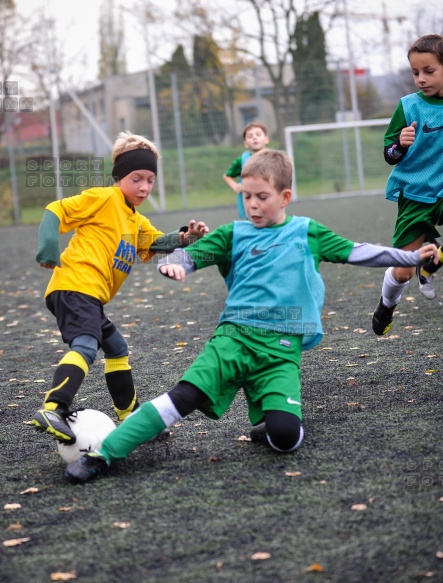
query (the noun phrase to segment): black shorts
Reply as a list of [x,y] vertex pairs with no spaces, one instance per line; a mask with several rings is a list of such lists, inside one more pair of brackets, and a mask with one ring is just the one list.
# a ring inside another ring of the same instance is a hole
[[49,310],[55,317],[64,342],[70,346],[74,339],[81,335],[89,335],[97,338],[100,347],[103,340],[112,335],[116,328],[112,322],[104,313],[103,306],[99,300],[89,295],[71,291],[54,291],[46,297],[46,305]]

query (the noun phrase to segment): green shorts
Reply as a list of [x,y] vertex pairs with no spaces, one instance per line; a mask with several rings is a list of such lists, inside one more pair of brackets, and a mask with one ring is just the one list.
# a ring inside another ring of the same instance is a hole
[[222,335],[215,335],[207,342],[200,354],[180,379],[192,383],[206,394],[209,399],[208,405],[201,409],[204,414],[213,419],[218,419],[228,410],[239,389],[243,388],[247,401],[249,418],[253,426],[264,420],[264,411],[272,410],[293,413],[302,419],[301,398],[300,367],[294,362],[254,349],[238,339]]
[[393,236],[393,247],[397,248],[401,248],[425,235],[425,241],[430,241],[441,236],[436,227],[443,224],[443,198],[439,198],[435,203],[428,204],[408,199],[401,194],[398,200],[398,207],[397,218]]

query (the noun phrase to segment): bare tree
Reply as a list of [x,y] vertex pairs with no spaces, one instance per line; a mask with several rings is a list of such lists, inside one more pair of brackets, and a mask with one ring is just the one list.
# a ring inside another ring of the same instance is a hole
[[[34,42],[27,36],[23,21],[17,13],[15,4],[13,0],[0,0],[0,73],[1,93],[4,95],[18,95],[19,89],[17,82],[11,82],[12,75],[25,61],[29,46]],[[0,136],[6,129],[6,115],[5,108],[1,108],[0,113]]]
[[99,78],[102,79],[109,75],[116,75],[126,72],[126,62],[124,40],[124,31],[121,17],[117,19],[115,13],[113,0],[111,0],[102,6],[102,12],[100,18],[99,34],[100,44],[99,71]]

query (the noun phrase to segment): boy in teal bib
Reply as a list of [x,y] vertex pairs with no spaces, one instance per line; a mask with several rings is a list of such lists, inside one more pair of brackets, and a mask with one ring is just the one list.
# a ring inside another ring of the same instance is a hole
[[182,283],[190,272],[216,264],[228,288],[227,299],[217,327],[200,354],[170,391],[142,405],[105,439],[99,451],[88,454],[68,466],[64,475],[73,483],[85,482],[104,470],[115,461],[124,458],[140,444],[151,439],[167,427],[197,409],[213,419],[219,419],[232,403],[241,387],[247,399],[252,441],[263,441],[278,452],[293,452],[303,441],[301,384],[300,380],[301,352],[318,344],[322,337],[321,313],[324,300],[324,285],[319,272],[319,262],[346,263],[368,267],[391,265],[414,266],[435,255],[438,249],[432,243],[412,253],[365,243],[355,243],[336,234],[317,222],[306,217],[286,216],[286,207],[291,202],[292,164],[285,152],[266,149],[250,158],[242,172],[244,202],[248,221],[239,221],[219,227],[184,250],[177,249],[159,262],[159,272]]

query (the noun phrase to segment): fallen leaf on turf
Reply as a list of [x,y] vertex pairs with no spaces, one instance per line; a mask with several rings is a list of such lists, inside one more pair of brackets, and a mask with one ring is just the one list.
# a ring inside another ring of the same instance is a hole
[[292,471],[294,472],[288,471],[284,473],[286,474],[285,475],[289,477],[296,477],[302,475],[302,472],[298,471]]
[[68,512],[72,510],[72,507],[60,507],[58,510],[62,512]]
[[18,530],[22,528],[22,524],[18,523],[14,523],[16,524],[11,524],[5,529],[8,531]]
[[5,504],[4,507],[5,510],[15,510],[21,508],[21,504],[15,503],[11,503],[9,504]]
[[430,571],[426,572],[421,572],[416,574],[416,578],[421,578],[425,577],[429,578],[434,577],[435,573]]
[[360,511],[368,509],[366,504],[355,504],[350,508],[353,510]]
[[244,435],[242,435],[236,440],[241,441],[251,441],[251,438]]
[[218,562],[217,562],[215,566],[217,570],[221,570],[223,565],[224,564],[220,561]]
[[437,551],[436,553],[436,557],[439,559],[443,559],[443,551]]
[[3,545],[6,547],[11,547],[20,545],[29,541],[31,537],[27,537],[25,538],[11,539],[3,541]]
[[441,502],[443,502],[443,497],[440,497],[439,500]]
[[255,552],[251,557],[252,560],[265,560],[271,558],[271,554],[267,552]]
[[31,487],[27,489],[20,492],[21,495],[27,494],[31,494],[36,493],[40,490],[39,489],[35,487]]
[[52,581],[69,581],[73,579],[76,579],[76,574],[73,572],[55,572],[50,575],[51,582]]
[[130,527],[131,523],[129,522],[115,522],[114,521],[113,526],[124,529]]
[[211,457],[210,457],[208,461],[212,462],[216,462],[220,461],[220,458],[218,457],[213,456]]
[[324,571],[324,567],[321,565],[317,563],[315,563],[306,569],[305,570],[306,573],[313,572],[322,572]]
[[361,328],[357,328],[352,331],[355,333],[359,333],[361,334],[366,332],[368,330]]

